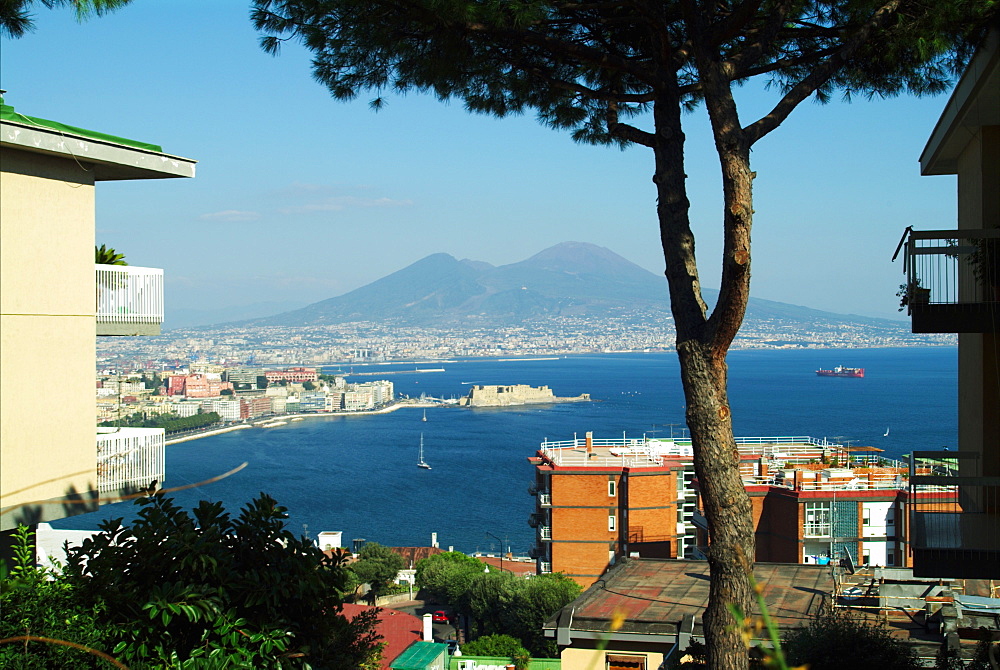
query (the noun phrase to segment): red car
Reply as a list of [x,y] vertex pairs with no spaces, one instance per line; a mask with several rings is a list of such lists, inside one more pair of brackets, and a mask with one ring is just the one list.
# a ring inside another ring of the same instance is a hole
[[432,617],[432,622],[446,623],[448,622],[448,618],[447,614],[443,611],[438,611],[433,612]]

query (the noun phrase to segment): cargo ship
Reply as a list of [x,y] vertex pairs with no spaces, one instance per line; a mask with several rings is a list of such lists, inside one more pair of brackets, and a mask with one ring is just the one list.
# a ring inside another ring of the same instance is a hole
[[816,370],[816,374],[820,376],[845,377],[863,378],[865,375],[865,368],[850,368],[841,366],[837,366],[831,370],[822,369]]

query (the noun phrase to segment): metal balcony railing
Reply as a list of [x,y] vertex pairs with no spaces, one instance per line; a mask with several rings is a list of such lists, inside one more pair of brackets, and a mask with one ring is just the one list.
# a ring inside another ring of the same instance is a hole
[[551,526],[540,526],[538,529],[540,539],[549,541],[552,539],[551,530]]
[[538,501],[541,506],[546,507],[551,506],[551,493],[538,492]]
[[539,574],[550,574],[552,571],[552,567],[550,562],[539,562]]
[[906,228],[893,259],[903,250],[903,271],[905,278],[900,288],[901,307],[905,307],[912,320],[912,332],[995,332],[1000,310],[1000,229],[974,229],[918,231]]
[[983,476],[980,453],[968,451],[917,451],[912,453],[909,498],[910,545],[913,552],[914,575],[923,577],[946,576],[957,578],[982,579],[995,578],[1000,564],[1000,476]]
[[529,495],[534,496],[538,495],[539,489],[537,483],[533,483],[528,486],[527,491]]
[[163,269],[126,266],[103,265],[97,264],[95,268],[97,335],[158,335],[164,318]]
[[161,428],[97,428],[97,459],[98,489],[101,494],[123,495],[147,488],[155,481],[162,484],[165,474],[165,431]]
[[528,521],[528,525],[533,528],[537,528],[544,520],[543,516],[537,513],[533,513],[529,515]]

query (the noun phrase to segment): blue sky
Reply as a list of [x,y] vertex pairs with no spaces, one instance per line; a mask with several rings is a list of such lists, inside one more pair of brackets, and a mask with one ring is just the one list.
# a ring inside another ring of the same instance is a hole
[[[291,43],[275,58],[262,52],[249,21],[249,2],[215,0],[211,2],[139,0],[114,14],[79,24],[68,9],[36,11],[37,30],[20,40],[3,39],[0,78],[6,101],[20,112],[162,145],[166,152],[199,160],[197,179],[100,184],[97,198],[97,240],[124,252],[131,264],[166,269],[168,308],[208,309],[267,301],[306,303],[342,294],[438,251],[499,265],[519,261],[551,245],[572,240],[601,245],[654,272],[661,273],[650,150],[639,147],[624,151],[575,144],[567,134],[546,129],[529,117],[498,119],[468,114],[458,100],[446,105],[421,94],[392,99],[384,111],[370,112],[365,95],[350,104],[335,101],[312,79],[307,52]],[[756,171],[752,295],[837,312],[898,318],[896,293],[902,267],[889,261],[905,225],[926,229],[955,227],[955,178],[919,176],[918,157],[947,99],[939,96],[800,106],[783,126],[755,146],[752,165]],[[721,244],[721,199],[717,164],[703,109],[687,116],[689,195],[703,285],[717,287]],[[747,87],[738,97],[745,124],[768,108],[774,94]]]

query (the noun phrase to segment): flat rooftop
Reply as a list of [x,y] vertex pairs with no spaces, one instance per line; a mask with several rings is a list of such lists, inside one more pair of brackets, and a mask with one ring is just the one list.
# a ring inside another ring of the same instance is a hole
[[[583,438],[561,441],[544,441],[539,447],[537,458],[555,467],[662,467],[671,461],[685,462],[693,459],[692,444],[690,438],[628,438],[624,437],[611,439]],[[821,438],[805,436],[779,436],[775,437],[735,437],[737,448],[744,459],[764,457],[778,461],[799,461],[818,460],[824,456],[838,458],[845,463],[848,458],[848,451],[844,445]]]

